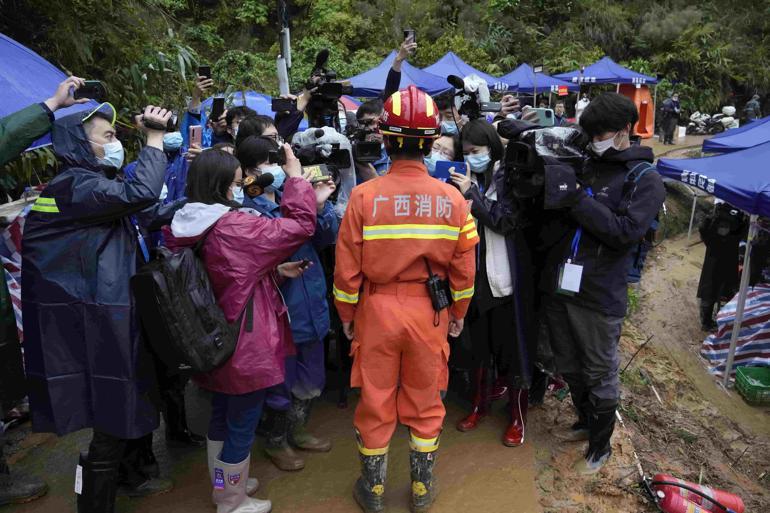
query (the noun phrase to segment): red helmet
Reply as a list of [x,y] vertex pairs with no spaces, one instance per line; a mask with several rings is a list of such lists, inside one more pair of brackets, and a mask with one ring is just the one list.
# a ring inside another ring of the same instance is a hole
[[384,106],[384,112],[380,126],[381,133],[385,135],[434,139],[440,136],[439,111],[433,99],[426,93],[420,90],[415,85],[411,85],[395,93],[386,100]]

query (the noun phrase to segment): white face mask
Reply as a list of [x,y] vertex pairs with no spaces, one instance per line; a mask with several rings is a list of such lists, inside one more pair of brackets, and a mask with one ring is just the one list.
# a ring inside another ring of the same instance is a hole
[[605,152],[611,148],[620,151],[620,150],[617,144],[616,146],[615,139],[624,132],[616,132],[613,136],[609,138],[602,141],[596,142],[592,142],[590,145],[590,149],[598,156],[602,156]]
[[244,198],[244,196],[243,187],[232,186],[231,189],[233,196],[233,200],[239,204],[243,204]]

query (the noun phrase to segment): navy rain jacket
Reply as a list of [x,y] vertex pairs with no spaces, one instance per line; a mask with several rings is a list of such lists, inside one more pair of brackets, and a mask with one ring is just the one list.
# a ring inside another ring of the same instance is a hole
[[139,155],[135,181],[125,182],[109,178],[92,153],[81,121],[82,113],[61,118],[55,122],[52,134],[54,151],[64,163],[62,171],[47,186],[27,217],[23,236],[22,265],[22,293],[25,355],[33,429],[61,435],[89,427],[120,438],[138,438],[158,428],[158,412],[150,396],[155,390],[155,369],[141,337],[129,284],[137,266],[137,235],[129,219],[134,213],[145,220],[159,213],[158,201],[168,161],[160,149],[145,147]]

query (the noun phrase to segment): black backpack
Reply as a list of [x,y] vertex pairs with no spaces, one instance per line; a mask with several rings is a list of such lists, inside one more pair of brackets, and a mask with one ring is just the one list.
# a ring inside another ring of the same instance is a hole
[[[170,374],[191,374],[208,372],[224,364],[232,355],[236,348],[243,313],[235,324],[228,323],[215,298],[205,266],[198,255],[210,229],[192,249],[187,248],[175,253],[163,247],[159,248],[155,259],[142,267],[131,279],[132,291],[146,337],[152,349],[160,360],[166,365]],[[245,310],[250,319],[253,302],[250,298]]]

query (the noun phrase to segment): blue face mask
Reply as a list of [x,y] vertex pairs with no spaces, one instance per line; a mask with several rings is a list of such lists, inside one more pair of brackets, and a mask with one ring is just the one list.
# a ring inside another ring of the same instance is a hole
[[262,173],[269,173],[273,175],[274,179],[273,183],[265,189],[268,192],[274,192],[281,189],[284,183],[286,177],[285,173],[281,167],[277,165],[266,167],[261,169]]
[[466,155],[464,159],[469,165],[472,172],[477,173],[484,173],[487,169],[491,161],[490,155],[487,153],[483,154],[471,155]]
[[441,126],[441,133],[444,134],[453,135],[458,133],[458,129],[457,124],[453,121],[442,121]]
[[[97,159],[100,164],[108,167],[112,167],[116,169],[121,169],[124,161],[124,149],[120,141],[115,141],[99,146],[102,146],[104,153],[104,157]],[[98,143],[92,143],[98,145]]]
[[442,155],[437,152],[432,152],[430,156],[424,158],[424,162],[430,175],[434,176],[436,168],[436,163],[440,160],[442,160]]
[[171,152],[178,151],[181,147],[183,143],[183,138],[181,132],[172,132],[170,133],[166,133],[163,138],[163,148],[165,152]]
[[244,198],[244,196],[243,187],[234,187],[232,188],[233,196],[233,200],[239,204],[243,204]]

